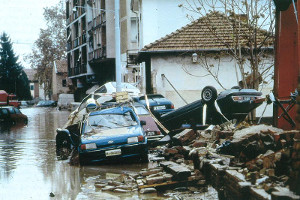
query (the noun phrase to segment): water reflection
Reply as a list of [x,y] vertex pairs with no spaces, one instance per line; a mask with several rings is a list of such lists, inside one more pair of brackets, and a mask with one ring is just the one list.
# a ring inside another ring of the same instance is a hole
[[[95,182],[100,179],[106,178],[107,173],[118,174],[133,172],[137,172],[148,165],[139,163],[131,164],[117,164],[94,166],[86,166],[82,167],[69,165],[68,161],[58,161],[55,152],[55,142],[56,128],[62,127],[67,120],[69,113],[68,111],[59,111],[54,108],[33,108],[22,109],[21,111],[28,116],[29,121],[28,126],[18,127],[12,127],[8,129],[0,129],[0,200],[19,199],[100,199],[148,199],[149,196],[144,197],[140,196],[136,193],[120,194],[106,192],[102,192],[94,186]],[[54,198],[49,196],[50,192],[54,194]]]
[[[70,167],[67,163],[57,162],[55,154],[55,131],[57,127],[62,127],[70,113],[66,111],[58,111],[52,108],[28,108],[21,111],[28,116],[29,121],[28,126],[20,127],[12,127],[8,129],[1,129],[0,138],[0,199],[49,199],[50,192],[57,193],[56,199],[74,199],[80,188],[78,181],[79,171],[79,167]],[[75,190],[73,194],[67,193],[71,190]]]

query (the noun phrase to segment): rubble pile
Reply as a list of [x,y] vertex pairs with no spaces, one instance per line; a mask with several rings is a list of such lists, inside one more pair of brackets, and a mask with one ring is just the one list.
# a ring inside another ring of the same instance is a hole
[[218,192],[219,199],[300,199],[300,131],[285,131],[270,126],[262,125],[252,126],[244,125],[236,128],[232,126],[216,126],[203,131],[188,129],[174,135],[170,143],[166,145],[157,147],[153,150],[157,153],[155,160],[157,166],[141,170],[138,174],[124,175],[121,181],[112,181],[103,183],[99,182],[95,186],[102,189],[117,192],[127,192],[138,191],[141,193],[151,193],[160,190],[174,189],[179,187],[184,187],[188,190],[193,187],[189,192],[201,191],[209,185],[212,185]]
[[[205,175],[207,182],[213,185],[219,192],[219,196],[228,199],[278,199],[282,198],[291,199],[299,199],[300,185],[299,170],[300,172],[299,141],[300,131],[285,131],[270,126],[263,125],[242,127],[238,131],[229,127],[223,127],[217,126],[208,132],[187,130],[178,134],[173,137],[173,145],[186,145],[184,146],[173,146],[165,150],[165,158],[179,162],[181,158],[193,160],[194,168],[199,170]],[[194,137],[187,137],[194,132]]]

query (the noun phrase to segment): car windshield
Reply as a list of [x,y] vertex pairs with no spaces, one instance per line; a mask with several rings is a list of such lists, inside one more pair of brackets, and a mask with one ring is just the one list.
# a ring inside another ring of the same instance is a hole
[[89,117],[86,122],[86,127],[84,131],[84,133],[93,134],[101,132],[103,130],[119,128],[132,126],[137,125],[137,123],[132,116],[130,112],[127,112],[123,114],[105,114],[89,116]]
[[145,107],[141,106],[136,106],[135,109],[136,114],[139,115],[147,115],[150,113],[148,111]]

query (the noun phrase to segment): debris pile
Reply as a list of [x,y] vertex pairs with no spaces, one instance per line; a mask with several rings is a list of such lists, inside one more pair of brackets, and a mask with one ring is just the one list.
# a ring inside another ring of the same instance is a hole
[[227,126],[219,126],[211,127],[204,131],[188,129],[173,135],[171,143],[154,149],[157,155],[157,159],[155,159],[157,166],[150,168],[141,170],[138,174],[124,175],[122,181],[112,181],[103,183],[99,182],[95,186],[104,190],[108,190],[118,192],[127,192],[138,191],[141,193],[151,193],[156,191],[182,187],[189,188],[194,187],[193,191],[189,192],[202,191],[208,185],[212,185],[218,192],[219,199],[300,199],[300,130],[286,131],[265,125],[249,126],[245,124],[239,127]]

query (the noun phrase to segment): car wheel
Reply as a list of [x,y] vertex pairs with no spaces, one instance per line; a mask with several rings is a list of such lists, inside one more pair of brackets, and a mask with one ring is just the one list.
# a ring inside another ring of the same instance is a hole
[[214,87],[210,86],[205,86],[207,87],[204,87],[201,94],[202,100],[203,102],[207,104],[211,104],[214,103],[214,102],[217,98],[217,91]]
[[56,141],[56,153],[58,157],[62,160],[66,160],[70,154],[71,150],[71,146],[67,138],[65,137],[61,138],[57,138]]
[[142,163],[148,163],[149,162],[148,153],[143,153],[142,155],[141,153],[140,159]]

